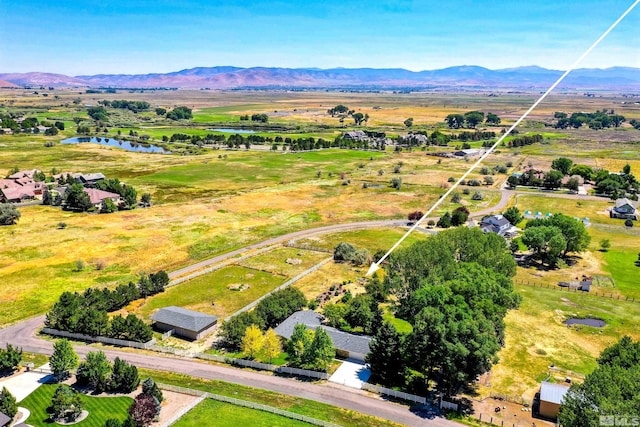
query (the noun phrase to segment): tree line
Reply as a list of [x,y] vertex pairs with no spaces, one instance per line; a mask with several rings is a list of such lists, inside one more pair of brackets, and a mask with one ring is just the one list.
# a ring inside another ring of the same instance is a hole
[[597,130],[600,129],[614,127],[616,128],[621,126],[626,120],[624,116],[617,114],[612,110],[598,110],[594,113],[582,112],[575,112],[568,116],[568,114],[564,112],[555,112],[554,117],[557,121],[554,126],[555,128],[564,129],[571,127],[578,129],[586,124],[591,129]]
[[507,143],[508,147],[517,147],[529,145],[542,142],[544,139],[542,134],[536,134],[532,135],[526,135],[510,139]]
[[97,102],[105,107],[109,107],[117,109],[127,109],[135,113],[149,110],[150,106],[149,102],[143,101],[117,100],[111,100],[113,101],[105,100]]
[[485,116],[484,112],[476,111],[470,111],[463,114],[457,113],[446,115],[445,121],[450,129],[458,129],[466,127],[469,128],[474,128],[480,124],[485,123],[485,124],[496,125],[500,124],[501,120],[495,113],[488,113],[485,120]]
[[98,289],[90,288],[81,293],[64,291],[46,316],[45,325],[50,328],[75,333],[79,333],[94,336],[105,336],[113,338],[139,342],[148,342],[152,336],[152,328],[132,313],[125,317],[118,315],[109,320],[107,313],[118,310],[135,300],[162,292],[169,282],[169,277],[163,270],[159,272],[141,276],[137,284],[131,282],[127,285],[121,284],[113,290],[106,288]]

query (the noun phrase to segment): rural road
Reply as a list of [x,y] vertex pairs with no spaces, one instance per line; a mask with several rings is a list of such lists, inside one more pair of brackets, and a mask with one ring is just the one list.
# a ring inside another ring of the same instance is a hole
[[[105,354],[112,360],[117,357],[134,364],[138,367],[184,374],[198,378],[224,381],[272,391],[288,395],[317,401],[386,419],[409,426],[451,427],[458,425],[443,418],[427,415],[423,416],[412,411],[406,406],[386,401],[379,397],[353,389],[348,389],[332,383],[316,384],[250,371],[210,364],[192,359],[171,356],[104,349]],[[52,354],[52,342],[37,337],[36,333],[45,320],[43,315],[0,330],[0,345],[4,346],[8,343],[21,347],[25,351],[46,354]],[[75,350],[81,356],[98,349],[85,345],[75,345]]]

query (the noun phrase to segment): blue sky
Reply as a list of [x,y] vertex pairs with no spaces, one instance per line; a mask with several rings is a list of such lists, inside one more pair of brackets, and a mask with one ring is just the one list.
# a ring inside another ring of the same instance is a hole
[[[478,65],[493,69],[536,64],[548,68],[565,69],[634,1],[630,0],[489,0],[356,2],[343,0],[305,1],[152,0],[148,1],[2,0],[0,18],[0,72],[46,71],[73,75],[107,73],[133,73],[166,72],[199,66],[232,65],[237,66],[406,68],[413,70],[433,69],[456,65]],[[640,9],[639,5],[583,63],[583,67],[640,66]]]

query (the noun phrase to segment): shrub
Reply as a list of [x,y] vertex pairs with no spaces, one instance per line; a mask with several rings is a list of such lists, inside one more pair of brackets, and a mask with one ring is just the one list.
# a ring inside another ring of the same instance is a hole
[[627,227],[633,227],[634,225],[633,220],[629,219],[626,219],[624,225]]
[[483,200],[484,198],[483,194],[478,191],[477,191],[472,195],[471,199],[477,201]]

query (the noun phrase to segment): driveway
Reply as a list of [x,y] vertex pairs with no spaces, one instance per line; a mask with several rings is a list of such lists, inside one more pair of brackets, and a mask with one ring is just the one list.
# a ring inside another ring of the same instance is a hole
[[341,365],[329,379],[329,381],[339,384],[358,389],[362,389],[362,385],[369,379],[371,372],[364,364],[350,360],[346,360]]
[[[0,388],[5,387],[11,392],[18,402],[21,401],[34,391],[41,385],[47,381],[52,374],[48,374],[30,371],[17,374],[4,380],[0,380]],[[48,370],[48,363],[41,368]]]

